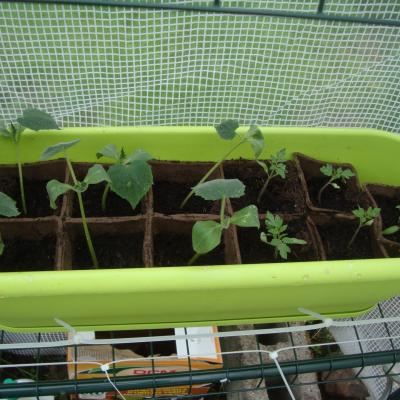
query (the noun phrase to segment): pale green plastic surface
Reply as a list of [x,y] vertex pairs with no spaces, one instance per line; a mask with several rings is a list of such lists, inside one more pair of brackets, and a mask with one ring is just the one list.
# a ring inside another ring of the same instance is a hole
[[[6,273],[0,274],[0,328],[11,330],[42,331],[60,331],[53,318],[59,318],[79,330],[98,329],[113,329],[234,324],[250,322],[268,322],[307,319],[297,310],[300,306],[330,316],[343,317],[367,310],[379,301],[400,294],[400,259],[380,259],[376,260],[362,260],[198,267],[188,267],[49,272]],[[127,151],[142,147],[157,159],[215,161],[232,144],[218,138],[213,128],[173,127],[126,127],[122,128],[76,128],[53,132],[27,133],[24,137],[23,160],[34,163],[47,145],[80,137],[82,142],[69,151],[74,161],[95,161],[95,152],[108,143],[123,145]],[[367,129],[263,128],[267,145],[266,157],[284,146],[289,154],[298,151],[327,161],[350,162],[356,167],[363,182],[377,182],[400,185],[400,138],[394,134]],[[14,163],[13,149],[9,143],[0,138],[0,163]],[[250,158],[252,153],[246,145],[235,153],[233,158],[243,157]]]

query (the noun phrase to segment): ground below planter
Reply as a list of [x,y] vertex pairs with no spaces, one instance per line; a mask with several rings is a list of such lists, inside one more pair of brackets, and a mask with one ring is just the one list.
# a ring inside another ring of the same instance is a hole
[[258,195],[264,184],[267,176],[259,165],[251,161],[240,160],[235,162],[234,161],[228,162],[224,165],[224,176],[228,179],[240,179],[246,187],[245,195],[236,199],[231,199],[232,208],[236,211],[251,204],[257,205],[261,213],[268,211],[273,212],[296,213],[300,213],[304,211],[305,205],[304,195],[301,186],[296,167],[292,161],[286,161],[287,175],[285,179],[278,177],[271,180],[266,190],[259,203],[257,203]]
[[[143,267],[144,265],[142,253],[143,251],[143,233],[136,233],[127,235],[113,235],[105,234],[92,237],[94,247],[101,268],[111,269],[116,268]],[[73,256],[72,264],[74,269],[89,269],[93,268],[85,237],[82,235],[78,235],[72,240]]]

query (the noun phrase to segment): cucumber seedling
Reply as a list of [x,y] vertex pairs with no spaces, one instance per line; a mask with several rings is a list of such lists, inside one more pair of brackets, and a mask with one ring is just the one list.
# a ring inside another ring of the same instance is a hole
[[321,204],[322,195],[325,190],[329,185],[336,189],[340,189],[340,185],[336,182],[340,180],[344,183],[349,179],[356,175],[349,169],[344,169],[340,167],[335,168],[330,164],[326,164],[320,168],[321,173],[330,178],[321,188],[318,193],[318,203]]
[[[384,235],[391,235],[397,233],[400,229],[400,214],[397,220],[397,224],[395,225],[393,225],[383,230],[382,233]],[[398,205],[395,207],[399,212],[400,210],[400,205]]]
[[195,194],[206,200],[211,201],[221,200],[220,217],[220,221],[197,221],[194,225],[192,231],[192,243],[195,254],[187,264],[191,265],[202,255],[210,252],[220,244],[223,231],[229,228],[231,224],[241,227],[254,227],[259,228],[260,225],[258,215],[258,208],[254,205],[249,205],[236,212],[231,217],[225,216],[226,200],[229,198],[238,198],[244,195],[245,191],[245,186],[239,179],[216,179],[200,184],[195,187]]
[[358,219],[358,225],[355,231],[348,244],[348,248],[350,248],[354,242],[361,229],[362,228],[371,226],[374,222],[375,218],[380,214],[381,209],[379,208],[368,207],[367,211],[359,206],[358,209],[352,211],[352,212]]
[[194,193],[196,187],[206,181],[217,168],[240,146],[245,143],[250,143],[256,159],[260,156],[264,148],[264,139],[260,129],[256,126],[251,126],[244,135],[235,132],[239,127],[239,123],[234,120],[226,120],[215,127],[216,130],[221,139],[226,140],[232,140],[239,137],[239,141],[231,147],[229,151],[210,169],[192,189],[190,192],[182,202],[179,208],[183,209]]
[[[9,217],[15,217],[19,215],[20,213],[16,206],[16,202],[10,197],[4,193],[0,191],[0,216]],[[0,233],[0,255],[2,255],[4,251],[5,246]]]
[[305,245],[308,243],[306,241],[301,239],[289,237],[287,231],[288,225],[284,223],[283,219],[279,215],[275,215],[270,212],[267,212],[265,222],[267,231],[260,234],[260,240],[268,245],[274,247],[274,258],[277,259],[279,255],[283,259],[287,259],[288,255],[291,251],[290,245]]
[[54,179],[49,181],[46,186],[50,201],[51,208],[56,209],[57,207],[56,201],[59,196],[64,194],[71,190],[76,193],[79,205],[84,233],[94,269],[95,268],[99,268],[99,264],[97,258],[93,245],[90,233],[88,226],[82,197],[82,193],[88,189],[89,185],[96,184],[103,182],[110,182],[110,178],[105,170],[102,166],[97,164],[91,167],[82,181],[78,181],[70,159],[67,152],[68,149],[78,143],[81,139],[77,139],[68,142],[64,142],[53,145],[45,149],[41,156],[41,160],[48,160],[56,155],[61,153],[65,159],[72,179],[73,184],[72,185],[60,182]]
[[113,159],[116,163],[107,169],[110,180],[106,184],[102,197],[101,204],[102,211],[105,212],[106,210],[107,199],[110,189],[122,198],[128,201],[133,210],[147,193],[153,184],[153,177],[151,167],[147,162],[153,158],[146,151],[139,149],[127,156],[123,147],[118,151],[114,144],[108,144],[96,154],[97,159],[104,157]]
[[12,141],[14,145],[16,161],[18,168],[21,203],[23,213],[26,215],[28,211],[25,193],[23,175],[21,158],[20,154],[21,142],[21,138],[23,131],[27,128],[35,131],[53,129],[60,129],[54,119],[48,113],[35,109],[25,109],[21,117],[17,118],[17,123],[10,122],[9,126],[0,126],[0,135],[7,139]]
[[272,155],[270,159],[265,162],[256,159],[256,161],[262,168],[266,174],[267,178],[260,191],[257,198],[257,203],[260,203],[261,199],[265,192],[271,180],[279,176],[283,179],[285,179],[287,170],[285,162],[286,162],[286,150],[281,148],[276,154]]

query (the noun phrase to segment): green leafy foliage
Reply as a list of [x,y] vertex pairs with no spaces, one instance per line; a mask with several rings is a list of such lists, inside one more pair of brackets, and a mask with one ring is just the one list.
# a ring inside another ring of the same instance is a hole
[[260,240],[265,243],[275,248],[275,256],[279,255],[282,259],[287,259],[289,253],[291,253],[290,245],[304,245],[308,243],[301,239],[289,237],[287,231],[288,226],[279,215],[275,215],[269,212],[267,212],[265,223],[266,224],[267,232],[262,232],[260,235]]
[[56,155],[60,153],[65,153],[65,151],[79,142],[80,142],[80,139],[76,139],[71,141],[65,142],[61,142],[54,145],[50,146],[44,150],[40,158],[42,161],[51,159],[52,158]]
[[139,160],[136,160],[128,164],[115,164],[109,168],[108,173],[111,185],[111,190],[113,191],[121,197],[129,202],[133,209],[135,208],[140,201],[147,193],[153,183],[153,177],[151,168],[147,162]]
[[197,221],[194,225],[192,231],[192,244],[194,251],[198,254],[204,254],[210,252],[220,244],[223,229],[220,223],[213,221]]
[[19,215],[20,213],[16,206],[16,202],[10,197],[4,193],[0,191],[0,215],[6,217],[15,217]]
[[102,149],[98,152],[96,154],[97,159],[104,157],[110,158],[121,164],[126,164],[130,163],[134,161],[148,161],[152,159],[151,155],[145,151],[141,149],[137,149],[127,156],[123,147],[118,151],[114,144],[108,144]]
[[246,141],[250,143],[251,145],[256,159],[259,157],[264,149],[265,144],[263,135],[262,135],[261,131],[258,127],[254,126],[251,126],[245,135]]
[[[392,235],[396,233],[400,230],[400,226],[398,225],[394,225],[387,228],[382,231],[382,234],[386,236],[387,235]],[[398,205],[395,207],[399,212],[400,210],[400,205]],[[400,222],[400,215],[399,214],[397,221],[399,225]]]
[[379,208],[368,207],[368,209],[366,210],[360,207],[356,208],[358,209],[352,211],[353,214],[357,217],[358,217],[360,225],[363,226],[371,226],[373,223],[375,219],[380,213],[381,209]]
[[219,200],[223,198],[238,198],[244,195],[245,191],[245,186],[240,180],[236,179],[216,179],[198,185],[193,188],[196,195],[201,197],[206,200]]
[[238,121],[234,120],[225,120],[216,126],[215,128],[218,134],[222,139],[227,140],[231,140],[237,135],[236,130],[239,126],[239,125]]
[[254,205],[249,205],[234,213],[229,220],[230,223],[240,227],[255,227],[259,228],[260,224],[257,207]]
[[22,126],[35,131],[44,130],[56,129],[60,129],[57,123],[50,114],[40,110],[33,108],[29,109],[23,110],[23,116],[18,118],[17,122]]

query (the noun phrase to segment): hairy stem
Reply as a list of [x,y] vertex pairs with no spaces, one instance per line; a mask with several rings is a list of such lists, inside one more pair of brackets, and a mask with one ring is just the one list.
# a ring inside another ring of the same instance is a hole
[[331,178],[325,185],[324,184],[320,190],[319,189],[318,196],[318,204],[321,205],[321,200],[322,194],[327,187],[329,186],[332,181]]
[[201,255],[200,253],[195,253],[193,257],[189,260],[188,265],[193,265]]
[[23,176],[22,165],[21,163],[19,142],[16,142],[15,145],[16,157],[18,168],[19,181],[20,191],[21,201],[23,213],[26,215],[27,214],[27,210],[25,193]]
[[[76,192],[78,200],[82,221],[83,228],[88,247],[92,261],[93,267],[97,269],[99,268],[99,264],[97,258],[92,241],[89,229],[87,223],[87,221],[83,203],[82,195],[80,192]],[[78,182],[70,160],[65,152],[65,158],[75,186]]]
[[[246,138],[244,138],[232,148],[214,165],[203,177],[196,185],[195,187],[205,182],[211,175],[225,160],[228,156],[242,144],[246,141]],[[191,191],[182,202],[180,206],[181,209],[184,208],[187,203],[192,196],[195,192],[194,187]]]
[[257,203],[260,203],[263,196],[267,188],[269,183],[273,176],[269,175],[268,175],[267,179],[259,193],[259,194],[257,198]]
[[354,242],[362,226],[362,225],[360,222],[352,237],[349,242],[349,243],[347,247],[350,248]]
[[101,206],[101,208],[104,214],[106,211],[106,205],[108,194],[110,190],[111,185],[109,184],[111,183],[107,183],[104,190],[102,197]]

